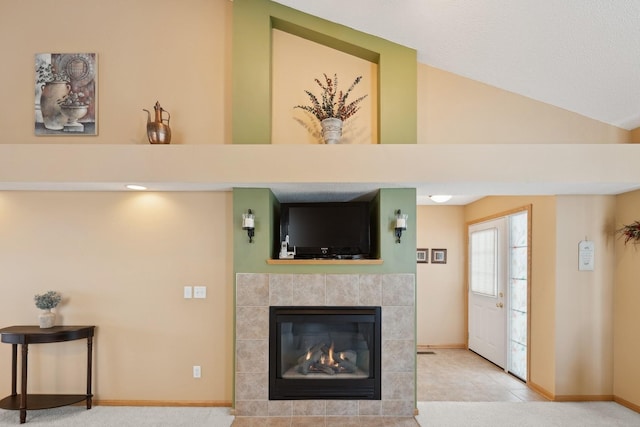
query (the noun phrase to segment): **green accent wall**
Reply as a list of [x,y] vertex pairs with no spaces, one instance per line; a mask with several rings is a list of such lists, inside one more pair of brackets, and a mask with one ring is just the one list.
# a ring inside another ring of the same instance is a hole
[[402,143],[417,144],[417,61],[416,50],[309,15],[267,0],[235,0],[233,4],[232,94],[233,98],[232,123],[234,144],[266,144],[271,142],[271,57],[272,29],[275,28],[378,64],[378,131],[380,144]]
[[[416,230],[416,217],[417,213],[416,200],[416,190],[412,188],[390,189],[379,189],[379,197],[380,201],[379,208],[380,219],[379,224],[381,258],[389,269],[383,272],[388,273],[411,273],[415,274],[417,269],[416,256],[417,235]],[[394,226],[395,222],[395,214],[398,209],[408,215],[407,228],[402,234],[401,243],[396,243]]]
[[[371,237],[376,240],[380,257],[384,262],[380,265],[268,265],[267,260],[272,258],[276,247],[279,231],[279,203],[271,191],[265,188],[234,188],[233,193],[233,209],[234,273],[358,273],[416,273],[416,189],[380,189],[371,206],[375,211],[373,217],[380,219]],[[408,215],[407,229],[403,234],[401,243],[396,243],[393,226],[395,212],[399,209]],[[246,213],[249,208],[254,212],[256,224],[254,242],[250,243],[246,232],[241,225],[242,213]]]
[[[272,233],[279,231],[273,227],[274,216],[273,207],[275,198],[269,189],[255,188],[235,188],[233,192],[233,214],[234,272],[259,272],[258,265],[265,264],[265,260],[269,258],[274,238]],[[253,238],[253,244],[249,242],[247,231],[242,229],[242,214],[246,213],[250,208],[255,216],[255,234]]]

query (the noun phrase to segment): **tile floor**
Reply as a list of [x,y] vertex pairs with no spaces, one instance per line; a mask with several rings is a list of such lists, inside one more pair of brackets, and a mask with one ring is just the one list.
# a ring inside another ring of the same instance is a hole
[[[417,401],[476,401],[480,402],[497,401],[515,402],[526,401],[547,401],[544,397],[531,390],[522,382],[471,351],[460,349],[434,349],[432,354],[417,354]],[[418,427],[418,423],[412,418],[368,417],[273,417],[266,418],[256,417],[237,417],[231,427],[319,427],[330,426],[353,427]]]
[[522,382],[485,359],[468,350],[458,349],[433,349],[434,354],[418,354],[417,361],[417,401],[475,401],[480,402],[495,401],[517,402],[524,401],[547,401],[544,397],[530,389]]

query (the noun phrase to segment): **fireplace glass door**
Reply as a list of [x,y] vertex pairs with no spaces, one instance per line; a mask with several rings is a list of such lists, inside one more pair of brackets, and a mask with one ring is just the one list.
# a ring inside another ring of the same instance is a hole
[[380,307],[271,307],[270,320],[270,399],[380,399]]

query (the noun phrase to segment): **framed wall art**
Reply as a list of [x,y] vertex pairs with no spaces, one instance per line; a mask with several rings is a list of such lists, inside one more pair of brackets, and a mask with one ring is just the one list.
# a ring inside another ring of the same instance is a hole
[[431,263],[434,264],[446,264],[447,260],[447,249],[432,249],[431,252]]
[[417,263],[428,263],[428,251],[430,251],[426,248],[418,248],[416,253],[417,255]]
[[97,135],[97,55],[93,53],[40,53],[35,55],[35,135],[77,135],[92,136]]

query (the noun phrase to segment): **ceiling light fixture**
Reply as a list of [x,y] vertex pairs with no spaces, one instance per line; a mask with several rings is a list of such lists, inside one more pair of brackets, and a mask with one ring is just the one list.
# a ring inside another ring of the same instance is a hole
[[450,195],[430,195],[429,198],[433,201],[437,203],[444,203],[450,200],[453,197]]
[[132,184],[128,184],[130,185],[126,185],[126,187],[127,189],[140,191],[148,189],[147,188],[147,187],[140,185]]

